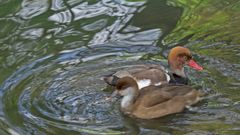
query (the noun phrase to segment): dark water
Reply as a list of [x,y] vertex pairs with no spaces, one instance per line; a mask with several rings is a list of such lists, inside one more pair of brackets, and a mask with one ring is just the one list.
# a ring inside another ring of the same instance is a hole
[[[240,134],[240,26],[240,0],[213,0],[209,1],[195,0],[93,0],[86,1],[82,0],[22,0],[0,0],[0,74],[0,134],[25,135],[49,135],[54,134],[58,135],[91,134],[147,134],[151,135],[186,134],[190,135],[201,134],[229,134],[234,135]],[[120,113],[118,101],[109,102],[104,99],[111,93],[104,90],[107,86],[100,80],[101,76],[123,68],[138,64],[147,63],[166,64],[166,56],[169,49],[178,44],[186,46],[192,50],[195,59],[206,69],[202,72],[196,72],[189,69],[187,71],[191,80],[191,85],[207,93],[204,99],[190,110],[154,120],[141,120],[129,118]]]

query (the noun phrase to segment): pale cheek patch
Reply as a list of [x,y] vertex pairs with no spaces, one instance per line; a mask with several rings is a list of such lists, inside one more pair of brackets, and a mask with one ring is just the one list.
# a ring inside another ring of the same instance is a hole
[[130,87],[128,88],[124,90],[123,90],[121,94],[124,96],[121,102],[121,107],[124,108],[128,107],[132,101],[134,96],[134,92],[132,91],[134,91],[132,87]]
[[137,82],[139,89],[143,88],[150,85],[151,84],[151,80],[149,79],[144,79],[142,80],[138,80]]

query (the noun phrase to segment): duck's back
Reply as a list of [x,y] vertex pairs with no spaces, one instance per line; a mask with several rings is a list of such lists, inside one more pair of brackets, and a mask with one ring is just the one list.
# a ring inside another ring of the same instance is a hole
[[139,97],[137,99],[135,103],[135,112],[133,112],[136,116],[140,118],[149,119],[161,117],[166,115],[180,112],[186,107],[184,106],[195,104],[198,100],[199,92],[191,87],[190,86],[180,85],[166,85],[162,86],[158,86],[160,87],[152,86],[146,87],[141,90],[140,91]]
[[123,70],[118,71],[110,76],[106,77],[104,79],[107,84],[115,86],[116,79],[126,77],[126,76],[131,77],[137,82],[140,89],[147,86],[152,85],[158,86],[169,82],[170,78],[170,76],[168,75],[166,70],[160,65],[136,65]]

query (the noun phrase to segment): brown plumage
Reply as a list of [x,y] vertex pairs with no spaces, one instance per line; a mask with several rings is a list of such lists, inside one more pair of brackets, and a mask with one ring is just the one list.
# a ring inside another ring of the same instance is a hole
[[[169,72],[163,67],[159,65],[138,65],[133,67],[129,69],[117,71],[116,73],[106,76],[103,78],[106,83],[110,85],[115,86],[118,79],[127,76],[133,78],[137,83],[139,87],[140,88],[147,87],[145,86],[153,85],[157,86],[168,83],[179,84],[187,84],[188,79],[187,79],[185,74],[184,71],[184,65],[187,65],[197,70],[202,70],[202,67],[198,65],[193,61],[192,56],[188,48],[178,46],[171,49],[168,56],[168,61],[171,73],[167,73]],[[196,65],[192,65],[193,62]]]
[[202,93],[196,90],[189,86],[183,85],[170,85],[166,84],[161,86],[149,86],[139,90],[136,81],[130,77],[123,77],[117,81],[116,87],[116,91],[121,95],[123,96],[123,98],[121,102],[121,109],[124,113],[129,115],[135,117],[143,119],[150,119],[157,118],[171,114],[176,113],[183,111],[186,106],[189,106],[194,104],[198,102]]

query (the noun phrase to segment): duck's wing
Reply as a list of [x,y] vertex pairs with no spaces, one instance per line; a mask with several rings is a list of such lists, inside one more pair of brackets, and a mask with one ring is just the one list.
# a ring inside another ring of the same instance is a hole
[[147,106],[140,106],[138,110],[135,111],[135,115],[140,118],[146,119],[150,119],[157,118],[171,114],[181,112],[185,108],[184,99],[178,96],[177,96],[170,99],[160,103],[153,106],[145,107]]
[[164,70],[156,69],[152,68],[154,69],[148,69],[140,71],[142,72],[137,72],[133,74],[132,74],[136,79],[137,80],[142,80],[147,79],[151,80],[152,85],[153,84],[157,84],[164,81],[168,81],[168,77],[166,76],[166,72]]
[[185,106],[194,104],[198,102],[199,100],[200,92],[196,90],[189,86],[180,85],[176,86],[169,85],[165,85],[163,86],[155,87],[153,86],[145,87],[142,92],[140,92],[138,104],[135,105],[138,107],[133,114],[140,118],[147,119],[158,118],[167,115],[180,112],[184,110]]
[[165,70],[165,68],[163,66],[154,64],[150,64],[146,65],[136,65],[132,66],[127,69],[126,69],[129,73],[134,74],[139,73],[137,72],[141,72],[152,69],[161,70]]
[[192,92],[193,91],[195,91],[195,89],[190,86],[184,85],[173,85],[169,84],[171,85],[166,85],[160,88],[162,92],[163,91],[164,91],[168,93],[173,96],[183,96],[188,94]]
[[200,93],[198,92],[193,88],[189,86],[181,85],[171,85],[165,84],[167,85],[157,86],[149,86],[142,89],[140,91],[139,99],[140,99],[142,103],[141,104],[146,107],[149,107],[166,102],[169,100],[171,100],[175,97],[193,97],[197,96],[196,94]]
[[129,72],[136,80],[141,82],[141,80],[148,80],[150,81],[150,85],[161,85],[165,83],[168,83],[169,79],[170,81],[170,77],[167,73],[167,69],[166,71],[161,65],[141,65],[139,66],[133,70],[129,70]]
[[138,83],[139,85],[143,83],[141,82],[146,82],[147,79],[148,85],[161,85],[168,82],[170,79],[170,78],[166,73],[166,72],[162,66],[160,65],[155,65],[151,64],[153,65],[135,65],[122,70],[120,70],[114,73],[103,77],[103,80],[108,84],[114,86],[117,79],[119,78],[126,77],[126,76],[134,78]]
[[144,87],[141,91],[140,89],[140,94],[138,99],[140,99],[141,105],[146,106],[144,107],[149,107],[153,106],[157,104],[160,104],[169,100],[174,97],[171,95],[172,94],[165,91],[157,90],[159,89],[155,86],[149,86],[145,88]]

